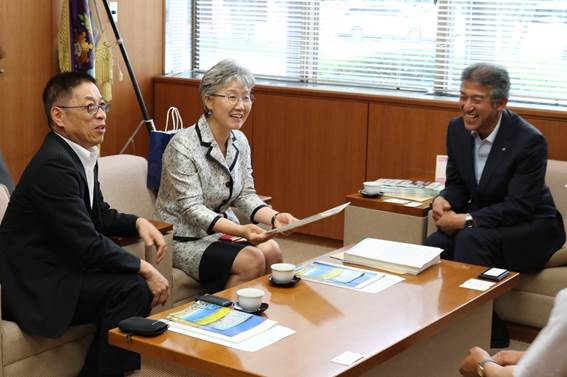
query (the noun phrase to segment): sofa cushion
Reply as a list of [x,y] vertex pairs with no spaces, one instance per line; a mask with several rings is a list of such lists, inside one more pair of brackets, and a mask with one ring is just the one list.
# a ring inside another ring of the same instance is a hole
[[567,161],[549,160],[548,159],[546,175],[546,183],[551,191],[555,202],[556,206],[563,216],[567,216],[567,189],[565,186],[567,183]]
[[560,267],[546,268],[540,271],[534,272],[522,272],[520,276],[520,284],[514,289],[529,292],[536,293],[552,297],[555,297],[558,292],[567,286],[567,266]]
[[2,339],[3,365],[7,365],[12,363],[41,353],[47,350],[55,348],[67,343],[72,342],[94,332],[95,326],[91,324],[76,326],[71,327],[63,336],[54,339],[34,336],[29,335],[24,333],[17,324],[11,321],[0,320],[0,328]]
[[198,295],[204,293],[203,289],[198,282],[179,269],[173,267],[172,272],[173,278],[172,297],[173,305],[179,305],[183,303],[187,302],[191,300]]
[[545,267],[548,268],[552,267],[567,266],[567,244],[561,248],[561,249],[554,253],[550,259],[547,263]]
[[153,192],[146,187],[147,171],[147,162],[143,157],[123,154],[101,157],[98,162],[99,166],[99,177],[100,187],[106,201],[112,207],[122,212],[135,214],[145,218],[152,219],[154,210],[155,196]]
[[546,295],[518,290],[515,289],[497,298],[494,303],[494,307],[500,318],[505,321],[538,328],[543,328],[547,322],[554,303],[554,297]]
[[10,364],[4,365],[4,372],[3,377],[76,377],[79,373],[83,365],[87,351],[92,340],[92,336],[86,336],[76,340],[33,356]]

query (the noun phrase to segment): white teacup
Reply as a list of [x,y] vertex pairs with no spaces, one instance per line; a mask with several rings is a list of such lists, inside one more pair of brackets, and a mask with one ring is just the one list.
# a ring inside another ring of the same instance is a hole
[[380,184],[375,181],[368,181],[363,183],[363,189],[365,194],[370,195],[379,195],[382,189],[381,184]]
[[262,299],[264,295],[264,291],[260,289],[252,288],[243,288],[236,291],[238,298],[238,303],[240,307],[247,311],[256,311],[260,306],[262,302]]
[[271,265],[272,278],[275,283],[282,284],[290,283],[293,279],[295,274],[295,270],[296,266],[293,264],[287,263],[277,263]]

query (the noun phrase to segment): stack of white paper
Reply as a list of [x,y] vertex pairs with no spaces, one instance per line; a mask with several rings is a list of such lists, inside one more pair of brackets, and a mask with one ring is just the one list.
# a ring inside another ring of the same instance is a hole
[[385,270],[397,273],[406,273],[416,275],[431,266],[439,262],[442,249],[433,247],[370,238],[366,238],[358,243],[350,249],[344,252],[344,261],[348,263],[360,264]]

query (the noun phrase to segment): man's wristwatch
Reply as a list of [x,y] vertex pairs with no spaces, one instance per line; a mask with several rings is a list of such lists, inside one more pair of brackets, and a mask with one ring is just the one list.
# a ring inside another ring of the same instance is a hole
[[496,361],[491,358],[488,358],[481,361],[477,364],[477,373],[479,377],[486,377],[484,365],[488,363],[493,363],[498,364]]
[[471,214],[467,213],[465,216],[465,228],[471,228],[475,226],[473,218]]

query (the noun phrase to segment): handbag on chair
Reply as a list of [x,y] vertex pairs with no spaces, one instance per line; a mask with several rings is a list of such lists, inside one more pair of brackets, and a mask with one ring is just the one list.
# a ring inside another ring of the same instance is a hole
[[[162,165],[162,156],[168,143],[171,139],[179,130],[183,129],[183,122],[178,109],[175,107],[170,107],[166,114],[166,119],[164,131],[156,130],[150,131],[149,140],[148,165],[147,187],[153,190],[159,189],[161,177]],[[168,129],[171,121],[171,130]]]

